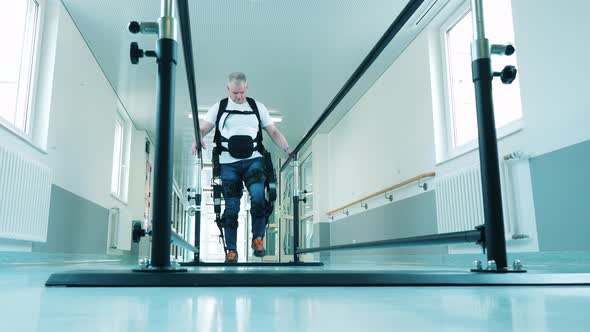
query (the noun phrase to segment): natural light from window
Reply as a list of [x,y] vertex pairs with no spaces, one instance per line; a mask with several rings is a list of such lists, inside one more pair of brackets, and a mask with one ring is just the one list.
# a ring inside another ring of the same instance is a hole
[[116,194],[118,197],[121,196],[121,182],[123,173],[122,166],[123,168],[124,126],[123,122],[117,115],[115,124],[114,147],[113,153],[112,176],[111,189],[112,193]]
[[38,5],[36,1],[30,0],[11,0],[0,2],[0,11],[2,15],[0,22],[0,34],[4,46],[0,55],[0,121],[22,132],[27,132],[30,118],[29,104],[35,35],[37,20]]
[[[474,86],[472,81],[470,45],[473,38],[471,11],[464,16],[446,32],[449,90],[450,116],[450,128],[453,148],[460,147],[477,139],[477,122],[475,104]],[[484,2],[484,10],[486,29],[486,35],[491,44],[501,44],[514,43],[514,36],[511,4],[510,0],[495,0]],[[519,82],[518,78],[510,85],[502,84],[498,78],[494,79],[493,88],[496,128],[501,128],[523,117],[522,116]],[[494,71],[500,71],[507,65],[515,65],[518,69],[516,54],[509,57],[501,56],[492,56],[492,67]]]

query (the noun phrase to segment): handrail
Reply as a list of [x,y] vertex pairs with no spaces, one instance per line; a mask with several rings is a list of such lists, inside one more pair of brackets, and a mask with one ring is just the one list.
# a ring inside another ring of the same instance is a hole
[[364,197],[353,202],[345,205],[339,208],[333,210],[326,213],[328,215],[332,215],[337,212],[343,210],[359,203],[361,203],[369,199],[376,197],[380,195],[418,181],[427,178],[435,177],[436,173],[434,172],[430,172],[428,173],[424,173],[389,187]]
[[177,6],[180,29],[182,38],[182,42],[189,92],[195,138],[197,149],[197,155],[200,160],[201,168],[203,167],[200,128],[198,113],[198,108],[195,79],[194,58],[192,43],[190,20],[188,0],[177,0]]
[[323,112],[318,119],[289,156],[280,168],[281,173],[288,166],[293,157],[297,154],[323,123],[337,106],[360,79],[381,53],[405,25],[410,18],[425,0],[410,0],[398,16],[393,22],[376,44],[347,81],[331,102]]
[[181,248],[185,249],[194,253],[199,253],[199,249],[192,245],[173,229],[171,232],[171,238],[170,243],[175,245]]
[[172,184],[172,188],[174,193],[180,198],[180,202],[183,208],[185,209],[189,206],[188,205],[186,202],[186,196],[182,191],[177,183],[175,179],[173,179]]
[[306,248],[298,249],[297,253],[302,254],[325,251],[354,250],[367,249],[394,248],[433,245],[443,245],[465,243],[475,243],[485,247],[485,227],[479,227],[475,230],[463,231],[449,233],[426,235],[411,237],[377,241],[348,244],[344,244],[325,247]]

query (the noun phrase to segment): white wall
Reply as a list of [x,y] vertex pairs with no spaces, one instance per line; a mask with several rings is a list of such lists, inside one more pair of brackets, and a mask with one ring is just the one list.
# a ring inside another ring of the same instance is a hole
[[590,69],[587,63],[590,46],[587,41],[590,30],[590,21],[587,16],[590,11],[590,3],[586,0],[570,0],[557,3],[550,0],[518,0],[513,2],[514,26],[519,64],[527,149],[536,154],[542,154],[590,139],[590,100],[588,96]]
[[394,62],[329,134],[329,150],[331,166],[330,188],[332,209],[379,190],[425,172],[432,171],[435,163],[433,124],[428,49],[428,39],[426,34],[420,34],[398,59]]
[[325,134],[318,134],[313,139],[311,147],[312,151],[312,173],[313,195],[313,205],[314,223],[323,222],[328,221],[328,217],[325,212],[330,210],[331,202],[330,183],[332,175],[330,167],[329,150],[330,152],[329,139],[329,135]]
[[[439,42],[438,30],[433,21],[410,45],[329,134],[330,200],[328,209],[333,209],[400,181],[428,171],[436,171],[438,175],[479,162],[477,150],[439,164],[435,164],[435,125],[438,120],[435,114],[443,101],[438,84],[431,84],[432,78],[440,74],[441,58],[433,47]],[[590,70],[584,58],[590,48],[584,41],[590,24],[585,16],[590,9],[590,3],[583,0],[574,0],[558,5],[551,1],[513,0],[516,44],[524,118],[522,130],[501,139],[499,143],[500,156],[520,149],[530,155],[538,155],[590,139],[590,102],[583,90],[588,87],[586,78],[590,76]]]
[[143,219],[143,197],[145,170],[144,142],[146,136],[144,132],[132,129],[128,205],[111,196],[110,191],[114,139],[115,113],[119,106],[117,97],[71,19],[60,2],[50,0],[45,23],[54,27],[54,34],[44,36],[41,52],[42,58],[54,59],[54,64],[46,60],[40,68],[42,75],[53,74],[52,80],[46,78],[40,82],[37,93],[36,112],[47,115],[49,110],[46,153],[42,152],[44,146],[35,148],[3,127],[0,127],[0,140],[2,144],[49,166],[52,170],[54,184],[105,208],[118,207],[133,219]]
[[[590,24],[583,13],[590,11],[590,3],[583,0],[568,1],[566,6],[559,7],[550,1],[519,0],[512,2],[514,22],[515,42],[518,58],[518,77],[520,83],[523,112],[522,130],[499,140],[499,155],[503,155],[519,150],[532,157],[540,155],[582,142],[590,139],[590,100],[584,97],[584,88],[589,85],[586,79],[590,74],[590,68],[585,63],[584,54],[590,52],[588,44],[580,41],[585,38],[585,32],[590,30]],[[437,165],[437,172],[442,173],[479,162],[478,150],[474,150],[456,159]],[[438,38],[437,31],[431,31],[431,38]],[[435,100],[435,107],[441,100]],[[439,72],[432,72],[435,77]],[[441,59],[435,58],[433,63]],[[559,15],[554,14],[559,10]]]

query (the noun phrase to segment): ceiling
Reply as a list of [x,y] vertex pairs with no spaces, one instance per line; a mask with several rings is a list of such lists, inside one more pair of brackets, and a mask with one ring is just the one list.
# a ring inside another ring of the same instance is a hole
[[[299,142],[406,4],[408,0],[377,0],[355,1],[327,0],[189,0],[199,109],[205,109],[226,96],[225,83],[227,74],[233,71],[244,71],[249,79],[249,95],[264,103],[269,110],[281,113],[283,121],[277,125],[294,147]],[[77,26],[137,128],[148,132],[155,139],[155,112],[156,66],[153,58],[143,58],[137,66],[129,62],[129,43],[137,40],[141,49],[154,50],[156,35],[132,35],[126,28],[130,21],[156,21],[160,14],[160,0],[61,0]],[[340,119],[418,33],[414,17],[357,84],[322,128],[327,131]],[[192,142],[192,121],[188,116],[190,108],[183,57],[180,48],[176,84],[175,161],[190,160],[190,146]],[[435,0],[425,2],[415,16],[427,10]]]

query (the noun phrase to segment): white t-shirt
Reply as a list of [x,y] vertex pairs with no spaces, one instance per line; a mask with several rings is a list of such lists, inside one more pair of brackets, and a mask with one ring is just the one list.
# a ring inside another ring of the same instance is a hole
[[[222,135],[228,139],[232,136],[237,135],[248,135],[255,139],[258,132],[258,120],[255,114],[245,115],[224,113],[220,120],[219,128]],[[260,116],[261,126],[263,128],[269,125],[273,124],[269,113],[266,107],[261,103],[256,101]],[[236,159],[230,156],[229,152],[225,151],[220,154],[220,164],[232,163],[241,160],[253,159],[262,156],[258,151],[254,151],[251,157],[244,159]],[[237,104],[229,98],[226,110],[229,111],[251,112],[253,111],[247,101],[241,104]],[[214,125],[216,121],[219,110],[220,102],[218,102],[209,109],[204,120]],[[227,143],[222,143],[223,146],[227,147]]]

